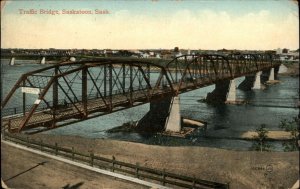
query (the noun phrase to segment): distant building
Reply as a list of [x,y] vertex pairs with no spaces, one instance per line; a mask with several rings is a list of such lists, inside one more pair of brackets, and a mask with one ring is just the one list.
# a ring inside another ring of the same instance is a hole
[[217,53],[223,54],[227,55],[225,54],[229,54],[233,51],[229,50],[228,50],[224,48],[222,49],[217,50]]
[[111,49],[104,49],[103,54],[104,52],[105,57],[113,56],[111,55],[113,54]]
[[280,48],[276,49],[276,54],[282,54],[282,50],[283,49]]
[[[286,49],[282,49],[282,52],[278,55],[280,56],[280,60],[287,61],[299,61],[299,50],[297,50],[293,51],[285,48]],[[278,53],[278,51],[275,52]]]
[[141,54],[142,58],[149,58],[151,56],[146,52],[144,52]]
[[285,54],[289,52],[289,49],[284,48],[282,51],[283,54]]
[[171,59],[172,57],[172,53],[170,51],[166,50],[162,51],[161,52],[161,57],[164,59]]
[[155,58],[161,58],[161,54],[160,53],[156,53]]
[[154,56],[154,52],[152,51],[150,51],[149,54],[150,56]]

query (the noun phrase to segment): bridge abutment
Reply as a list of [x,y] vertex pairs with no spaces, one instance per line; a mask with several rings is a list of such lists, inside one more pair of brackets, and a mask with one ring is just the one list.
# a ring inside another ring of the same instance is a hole
[[236,86],[234,78],[233,80],[227,80],[219,81],[215,84],[215,88],[212,92],[207,94],[207,96],[206,100],[211,103],[220,103],[231,102],[235,102],[236,100]]
[[138,122],[136,127],[138,131],[147,132],[153,132],[164,131],[180,132],[181,130],[181,125],[180,104],[180,100],[178,96],[174,97],[170,96],[172,97],[167,97],[159,101],[156,101],[150,102],[150,109],[148,113]]

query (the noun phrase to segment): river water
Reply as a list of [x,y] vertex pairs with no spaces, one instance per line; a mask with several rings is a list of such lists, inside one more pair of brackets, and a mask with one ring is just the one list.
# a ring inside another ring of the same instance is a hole
[[[248,131],[254,131],[262,124],[266,124],[268,130],[279,130],[278,126],[281,120],[286,119],[290,120],[294,117],[298,116],[299,110],[295,108],[299,98],[299,77],[279,76],[280,83],[269,86],[264,90],[254,90],[246,92],[237,89],[237,98],[241,100],[246,100],[250,103],[246,105],[209,105],[200,101],[206,97],[206,94],[214,89],[213,85],[185,93],[180,95],[180,112],[183,117],[198,120],[202,120],[208,123],[205,138],[202,130],[196,130],[190,137],[184,138],[169,137],[153,134],[149,135],[134,133],[108,133],[107,130],[121,125],[126,122],[135,121],[140,119],[149,111],[149,103],[129,109],[117,112],[59,128],[44,132],[44,134],[59,135],[68,135],[92,138],[106,138],[130,141],[156,145],[181,146],[201,146],[239,150],[249,150],[253,142],[236,138]],[[2,94],[4,98],[20,76],[24,73],[47,66],[48,65],[40,65],[28,60],[16,61],[17,66],[8,66],[8,60],[1,60],[2,70]],[[273,151],[282,151],[283,148],[280,142],[272,141]],[[21,99],[15,99],[11,106],[16,105],[20,106]],[[242,77],[236,79],[237,86],[244,78]]]

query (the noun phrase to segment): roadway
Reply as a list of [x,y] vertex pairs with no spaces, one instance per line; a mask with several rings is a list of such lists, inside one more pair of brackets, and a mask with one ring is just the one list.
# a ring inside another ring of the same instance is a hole
[[28,188],[32,189],[49,188],[79,189],[120,188],[128,189],[135,188],[143,189],[148,187],[118,179],[78,167],[46,157],[16,148],[1,142],[1,177],[5,183],[10,188]]

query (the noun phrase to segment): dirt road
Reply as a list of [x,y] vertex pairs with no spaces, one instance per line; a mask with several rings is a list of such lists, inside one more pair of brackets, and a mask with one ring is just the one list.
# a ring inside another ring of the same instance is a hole
[[29,152],[15,148],[1,142],[1,177],[5,183],[9,188],[32,189],[51,188],[56,189],[60,188],[67,189],[79,189],[121,188],[127,189],[138,188],[142,189],[148,187],[141,186],[133,183],[129,183],[122,180],[117,180],[112,177],[107,176],[77,167],[55,160]]

